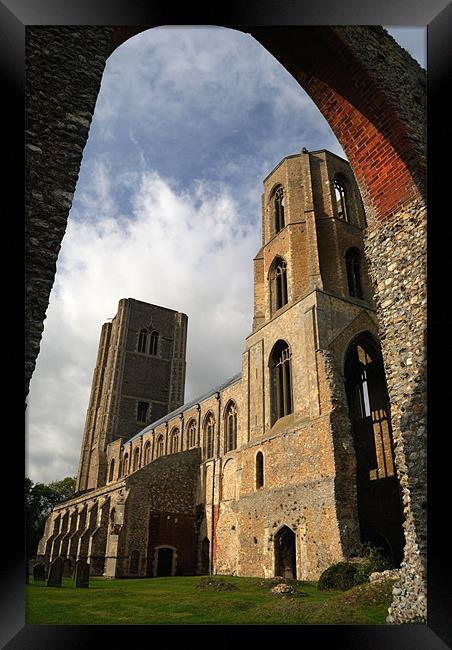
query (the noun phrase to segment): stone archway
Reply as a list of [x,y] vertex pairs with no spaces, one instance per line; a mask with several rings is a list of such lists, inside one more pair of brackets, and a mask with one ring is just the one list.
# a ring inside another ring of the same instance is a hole
[[[329,123],[347,155],[358,182],[368,217],[366,252],[375,292],[389,392],[394,409],[393,428],[396,445],[396,463],[402,484],[406,537],[405,557],[408,591],[414,593],[409,573],[415,573],[418,593],[425,581],[426,536],[425,321],[425,183],[426,155],[425,151],[426,75],[382,28],[354,26],[328,27],[303,27],[238,28],[250,33],[290,72],[311,97]],[[27,27],[27,68],[26,251],[26,395],[37,357],[58,255],[106,59],[113,50],[132,36],[148,28],[65,26],[43,27]],[[416,594],[411,605],[405,600],[393,622],[400,622],[426,614],[426,600]],[[414,363],[407,349],[400,351],[400,340],[410,341],[413,350],[419,350]]]
[[287,526],[282,526],[274,536],[275,570],[275,576],[281,576],[286,579],[297,579],[296,558],[296,536],[293,530]]

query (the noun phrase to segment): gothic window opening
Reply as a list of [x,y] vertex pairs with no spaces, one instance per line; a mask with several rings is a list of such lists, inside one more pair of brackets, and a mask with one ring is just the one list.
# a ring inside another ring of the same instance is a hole
[[271,312],[272,314],[283,307],[288,302],[287,281],[287,262],[281,258],[276,258],[273,263],[270,272],[270,292]]
[[214,435],[215,421],[212,413],[209,413],[206,418],[204,428],[204,445],[205,459],[209,459],[213,457],[214,451]]
[[123,470],[122,472],[123,476],[126,476],[128,472],[128,467],[129,457],[127,453],[124,455],[123,464]]
[[160,435],[157,441],[156,452],[156,457],[158,458],[164,455],[164,439],[163,435]]
[[349,295],[363,300],[363,294],[361,280],[361,254],[357,249],[352,248],[347,251],[345,256],[348,287]]
[[187,444],[188,448],[192,448],[196,446],[196,424],[194,420],[192,419],[189,423],[187,429]]
[[146,423],[148,420],[150,408],[149,409],[150,405],[149,402],[142,401],[138,401],[140,402],[137,402],[137,422],[140,423]]
[[264,458],[263,453],[259,451],[256,456],[255,480],[256,484],[256,489],[261,489],[264,485]]
[[280,339],[275,345],[270,356],[269,369],[270,367],[271,395],[271,423],[272,425],[279,419],[293,412],[291,369],[291,355],[289,345],[284,341]]
[[115,459],[113,458],[110,463],[109,476],[109,482],[112,482],[114,477],[115,461]]
[[156,356],[158,352],[159,333],[157,331],[153,331],[150,337],[150,341],[149,354],[153,356]]
[[284,208],[284,191],[282,186],[278,186],[275,191],[273,195],[273,201],[274,223],[275,233],[277,233],[283,229],[285,225]]
[[237,445],[237,409],[235,403],[232,401],[230,401],[226,408],[225,415],[225,452],[227,452],[236,449]]
[[144,463],[145,465],[149,463],[151,458],[151,445],[149,441],[147,441],[144,447]]
[[146,329],[142,329],[139,333],[138,346],[138,352],[145,353],[147,353],[146,352],[148,333]]
[[171,436],[170,453],[177,453],[179,449],[179,431],[176,427],[172,432]]
[[136,471],[139,467],[139,448],[137,448],[134,450],[133,459],[133,470],[131,471]]
[[350,218],[348,200],[348,192],[347,183],[344,176],[341,174],[337,174],[334,179],[334,187],[337,210],[338,217],[346,222],[350,222]]
[[351,423],[356,459],[356,477],[358,512],[361,534],[361,542],[372,542],[378,536],[386,538],[394,552],[395,564],[399,563],[403,556],[404,539],[403,534],[400,489],[395,471],[389,397],[387,391],[383,363],[379,346],[370,334],[364,332],[350,344],[347,352],[344,371],[349,415]]

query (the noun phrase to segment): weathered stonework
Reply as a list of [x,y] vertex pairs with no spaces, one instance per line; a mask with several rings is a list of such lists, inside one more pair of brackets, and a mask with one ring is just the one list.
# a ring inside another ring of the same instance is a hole
[[111,47],[112,27],[68,27],[28,26],[26,31],[26,263],[25,321],[26,325],[25,393],[27,396],[29,383],[39,350],[45,317],[56,268],[56,262],[66,228],[68,212],[71,207],[84,147],[86,142],[106,60]]
[[[79,475],[83,474],[88,451],[94,449],[96,435],[105,448],[105,473],[93,476],[94,484],[78,486],[79,495],[53,510],[40,546],[41,559],[47,563],[60,556],[71,563],[87,560],[93,573],[119,577],[211,573],[315,580],[333,563],[360,555],[363,541],[371,541],[375,531],[387,536],[388,548],[398,537],[378,521],[387,517],[392,506],[385,492],[375,488],[392,480],[386,470],[380,475],[385,459],[372,442],[363,458],[356,437],[368,433],[374,441],[374,414],[356,415],[345,386],[350,379],[346,360],[358,337],[369,337],[376,342],[378,329],[365,263],[359,268],[360,295],[354,295],[351,270],[345,263],[349,249],[363,252],[364,215],[356,184],[345,161],[323,150],[286,157],[264,181],[262,263],[256,271],[256,315],[252,332],[246,339],[241,373],[192,402],[171,410],[134,434],[127,419],[118,418],[115,436],[105,437],[106,427],[101,424],[91,437],[85,435]],[[103,327],[87,422],[108,421],[118,409],[110,394],[125,395],[133,377],[141,377],[142,362],[150,353],[138,353],[141,329],[152,313],[153,328],[163,313],[180,314],[130,299],[121,301],[117,318]],[[366,493],[371,485],[382,498],[383,512],[376,499],[364,522],[360,508],[363,479],[357,478],[364,461]],[[347,178],[348,220],[339,215],[333,180],[339,172]],[[273,228],[272,198],[275,186],[284,187],[284,219],[279,230]],[[271,275],[275,259],[285,259],[284,281],[288,285],[276,302],[271,297],[276,288]],[[275,353],[283,345],[291,365],[278,375]],[[161,376],[149,373],[147,389],[161,388]],[[371,376],[377,365],[376,357],[370,361],[368,399],[374,400]],[[116,366],[125,368],[124,355],[128,356],[128,372],[116,373]],[[109,373],[117,379],[113,390],[108,381]],[[353,395],[362,384],[352,384]]]
[[[425,362],[424,348],[425,296],[424,275],[412,276],[406,258],[416,248],[424,265],[425,233],[412,225],[426,212],[420,201],[425,185],[425,73],[381,27],[344,26],[340,27],[254,28],[249,32],[291,72],[322,111],[345,150],[356,177],[363,198],[369,229],[365,247],[372,276],[393,417],[397,471],[402,485],[405,515],[406,557],[401,586],[397,586],[389,620],[400,623],[425,616],[425,575],[423,568],[426,535],[425,518],[425,378],[415,364]],[[26,393],[37,355],[57,258],[105,62],[111,50],[145,27],[54,27],[27,27],[27,104],[26,108],[27,152],[26,226],[27,230],[26,269]],[[90,511],[89,524],[80,538],[82,546],[88,544],[94,563],[102,564],[103,526],[108,501]],[[61,513],[50,523],[48,553],[59,544],[70,519]],[[264,300],[256,308],[255,329],[264,323],[266,303],[257,281],[256,292]],[[262,252],[255,260],[256,279],[264,283]],[[414,355],[409,356],[399,345],[399,341],[411,342]],[[307,218],[303,231],[316,238]],[[218,507],[212,506],[213,523],[218,516]],[[389,250],[394,268],[386,261]],[[260,380],[263,385],[266,374],[262,371]],[[320,281],[313,272],[311,281]],[[319,247],[317,257],[323,257]],[[266,416],[261,407],[263,422]]]
[[[119,464],[111,469],[112,449],[118,448],[116,438],[127,439],[137,432],[148,422],[156,419],[181,405],[183,401],[185,382],[185,366],[187,319],[185,314],[132,299],[121,299],[119,303],[117,313],[113,319],[103,325],[87,414],[76,487],[77,492],[104,485],[107,481],[107,466],[115,479],[119,476]],[[129,463],[133,461],[131,449]]]
[[370,273],[376,289],[375,296],[380,316],[386,375],[392,403],[392,417],[396,464],[403,497],[405,544],[405,557],[399,579],[394,588],[394,601],[389,611],[388,622],[398,623],[426,617],[426,562],[427,530],[426,509],[427,505],[426,382],[426,210],[424,202],[418,201],[397,214],[389,223],[368,234],[366,242],[366,253],[371,262]]

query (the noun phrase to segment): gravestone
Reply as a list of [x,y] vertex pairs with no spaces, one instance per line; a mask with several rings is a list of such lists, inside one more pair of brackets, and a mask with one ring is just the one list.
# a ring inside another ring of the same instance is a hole
[[46,579],[45,565],[41,563],[37,563],[33,568],[33,576],[34,582],[43,581],[47,580]]
[[82,560],[78,560],[76,563],[75,574],[75,587],[85,588],[89,587],[89,579],[90,565],[86,561]]
[[47,581],[47,586],[60,587],[62,583],[63,563],[62,559],[58,556],[51,564],[49,570]]
[[72,575],[72,564],[70,559],[66,558],[63,562],[63,568],[62,573],[63,577],[71,577]]

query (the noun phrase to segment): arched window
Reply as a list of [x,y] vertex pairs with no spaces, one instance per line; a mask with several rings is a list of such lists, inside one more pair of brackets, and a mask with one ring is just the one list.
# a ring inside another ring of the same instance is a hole
[[280,184],[275,190],[273,194],[273,198],[272,202],[273,212],[274,225],[275,233],[277,233],[284,228],[285,224],[284,211],[284,192],[283,188]]
[[144,465],[148,464],[150,461],[151,448],[151,444],[148,440],[145,444],[144,449]]
[[261,489],[264,485],[264,458],[263,454],[260,450],[256,456],[256,466],[255,475],[256,489]]
[[139,467],[139,447],[135,448],[133,456],[133,471],[136,471]]
[[146,329],[142,329],[139,333],[138,344],[138,352],[146,353],[147,341],[148,333]]
[[187,429],[187,448],[192,448],[196,446],[196,423],[194,419],[191,419],[188,424]]
[[150,341],[149,354],[155,356],[157,355],[158,351],[159,334],[157,331],[153,331],[150,337]]
[[156,457],[158,458],[164,455],[164,438],[162,433],[157,440],[156,451]]
[[271,314],[282,308],[288,302],[287,281],[287,265],[284,259],[278,257],[273,262],[269,273],[270,283],[270,292]]
[[215,422],[214,417],[212,413],[208,413],[205,420],[204,427],[204,450],[206,459],[212,458],[214,453],[214,434]]
[[363,300],[363,294],[361,280],[361,253],[355,248],[351,248],[346,253],[345,258],[349,295]]
[[123,460],[122,475],[125,476],[127,475],[128,471],[129,457],[127,452],[124,456]]
[[344,176],[341,174],[336,174],[334,181],[334,187],[337,210],[338,217],[342,219],[347,222],[350,222],[348,191],[347,183]]
[[227,406],[225,410],[225,437],[224,448],[225,452],[236,449],[237,443],[237,409],[235,403],[232,401],[230,401]]
[[170,439],[170,453],[177,453],[179,449],[179,431],[177,428],[172,431]]
[[392,550],[394,562],[397,566],[403,558],[403,548],[404,544],[402,506],[398,481],[395,469],[389,398],[380,347],[370,333],[366,332],[356,337],[348,347],[345,360],[344,371],[349,417],[351,422],[356,461],[356,481],[358,514],[362,542],[375,543],[376,538],[386,538]]
[[270,356],[269,364],[271,388],[271,423],[272,425],[280,418],[292,413],[293,409],[292,398],[291,359],[290,349],[286,341],[279,340],[274,346]]
[[113,481],[114,475],[115,463],[115,459],[113,458],[110,463],[109,476],[109,482]]

